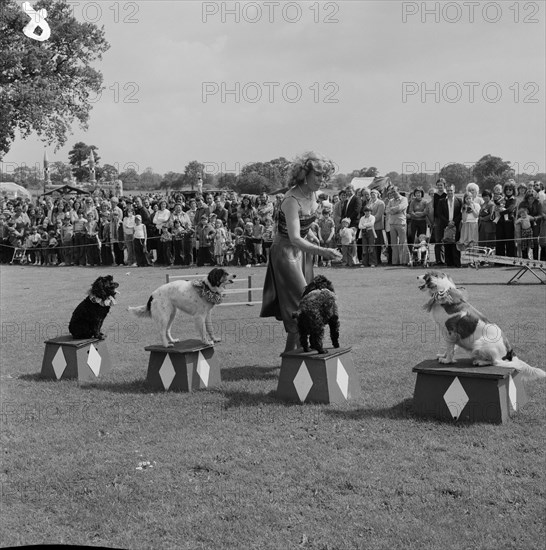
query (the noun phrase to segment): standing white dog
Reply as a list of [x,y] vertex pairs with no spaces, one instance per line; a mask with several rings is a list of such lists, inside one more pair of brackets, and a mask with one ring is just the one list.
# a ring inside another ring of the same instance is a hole
[[528,381],[546,378],[546,371],[530,366],[517,357],[511,345],[499,326],[488,321],[486,317],[466,301],[463,295],[448,275],[435,271],[429,271],[423,276],[418,277],[421,283],[419,289],[429,291],[431,298],[423,308],[430,313],[437,324],[446,342],[446,352],[437,356],[440,363],[455,363],[454,354],[456,345],[471,353],[474,360],[474,365],[479,366],[493,365],[499,367],[512,368],[522,372],[522,380]]
[[171,328],[178,309],[193,316],[196,328],[203,343],[210,345],[221,340],[214,336],[210,315],[213,307],[222,301],[222,292],[227,284],[232,284],[236,275],[231,275],[225,270],[221,268],[214,268],[205,279],[192,281],[181,280],[168,283],[161,286],[153,292],[146,305],[127,308],[134,314],[141,317],[151,317],[157,325],[161,334],[162,342],[165,347],[171,347],[180,339],[174,339],[171,334]]

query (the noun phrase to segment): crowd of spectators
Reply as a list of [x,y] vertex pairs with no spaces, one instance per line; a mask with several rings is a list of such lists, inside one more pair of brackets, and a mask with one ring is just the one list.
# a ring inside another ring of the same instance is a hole
[[[239,197],[234,191],[224,191],[213,194],[205,192],[188,200],[180,193],[105,198],[91,195],[57,198],[45,195],[34,202],[27,199],[2,200],[0,207],[1,262],[36,265],[81,266],[150,266],[259,265],[267,263],[282,194]],[[379,265],[409,265],[418,250],[430,243],[436,265],[461,266],[461,252],[471,246],[492,247],[498,255],[546,260],[546,199],[543,183],[517,184],[512,180],[491,190],[480,191],[476,184],[470,182],[462,199],[455,195],[454,187],[439,178],[435,188],[425,193],[421,187],[406,195],[393,185],[381,190],[355,190],[352,185],[332,196],[320,194],[316,221],[311,228],[323,247],[341,249],[343,266],[375,267]],[[332,263],[317,256],[314,264],[329,267]]]

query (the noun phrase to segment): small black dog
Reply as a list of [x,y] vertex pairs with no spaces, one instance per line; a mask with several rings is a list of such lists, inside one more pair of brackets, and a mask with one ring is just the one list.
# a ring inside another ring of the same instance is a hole
[[101,331],[104,320],[109,312],[111,305],[115,304],[115,298],[119,284],[113,281],[113,276],[108,275],[106,276],[97,278],[90,289],[89,294],[77,307],[73,313],[69,325],[69,330],[74,339],[80,339],[97,338],[101,340],[106,337]]
[[[304,290],[300,303],[299,309],[291,315],[298,321],[298,329],[300,336],[300,342],[305,352],[309,352],[309,347],[321,354],[328,353],[323,347],[324,328],[327,323],[330,328],[330,335],[334,349],[339,347],[339,320],[336,299],[332,283],[325,276],[317,276]],[[310,346],[308,342],[309,336]]]

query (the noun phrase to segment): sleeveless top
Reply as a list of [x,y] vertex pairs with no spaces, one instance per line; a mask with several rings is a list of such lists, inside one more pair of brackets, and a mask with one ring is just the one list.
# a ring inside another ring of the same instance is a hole
[[[300,223],[300,237],[305,238],[311,226],[317,219],[316,213],[318,209],[318,205],[314,212],[308,215],[303,214],[300,202],[296,197],[292,196],[298,203],[299,207],[298,211]],[[286,217],[281,207],[280,209],[279,207],[277,225],[277,234],[287,238],[289,237],[287,228]],[[284,198],[281,204],[288,198],[291,196]]]

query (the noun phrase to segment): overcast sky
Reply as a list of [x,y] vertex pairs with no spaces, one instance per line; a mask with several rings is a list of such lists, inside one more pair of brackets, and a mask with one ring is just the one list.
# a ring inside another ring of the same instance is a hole
[[[55,153],[48,147],[49,159],[67,161],[67,152],[78,140],[97,146],[103,163],[116,164],[121,169],[134,162],[139,172],[150,166],[157,172],[182,172],[190,160],[206,163],[208,171],[237,171],[246,163],[284,156],[290,158],[312,148],[330,156],[342,172],[373,165],[381,172],[433,172],[449,162],[472,163],[489,152],[513,163],[517,171],[545,172],[545,2],[401,2],[397,1],[273,2],[110,1],[74,3],[75,17],[104,25],[111,47],[97,67],[103,72],[105,90],[95,103],[87,133],[75,126],[67,146]],[[43,145],[35,136],[23,141],[18,139],[3,161],[32,165],[43,158]]]

